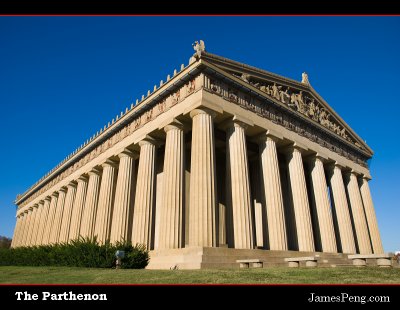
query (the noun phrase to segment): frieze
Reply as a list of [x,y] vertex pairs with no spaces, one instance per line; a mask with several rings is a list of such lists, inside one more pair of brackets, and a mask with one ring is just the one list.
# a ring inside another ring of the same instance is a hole
[[[77,161],[72,163],[70,167],[69,167],[46,183],[43,187],[36,191],[21,203],[19,204],[19,208],[23,207],[40,195],[45,192],[80,168],[128,136],[138,129],[154,119],[159,115],[169,110],[173,106],[177,104],[196,91],[199,87],[199,83],[196,83],[196,78],[195,77],[176,91],[150,107],[145,112],[138,116],[129,123],[119,130]],[[43,180],[42,178],[41,180],[32,186],[27,192]],[[25,194],[16,197],[18,199]]]
[[279,101],[291,109],[302,114],[303,115],[327,128],[339,136],[363,150],[365,150],[365,148],[350,137],[345,128],[341,126],[340,122],[334,118],[321,103],[318,102],[310,93],[295,89],[272,82],[268,83],[263,81],[257,81],[246,74],[239,75],[233,74],[235,76],[257,88],[269,97]]
[[[367,158],[362,156],[357,152],[339,140],[322,131],[317,127],[297,116],[295,112],[290,113],[277,105],[261,101],[233,88],[233,87],[222,82],[211,78],[205,77],[204,88],[209,91],[220,96],[229,101],[237,104],[243,108],[251,111],[262,117],[270,120],[275,123],[295,132],[300,135],[342,156],[351,160],[364,167],[368,167],[366,163]],[[275,95],[280,94],[277,89]]]

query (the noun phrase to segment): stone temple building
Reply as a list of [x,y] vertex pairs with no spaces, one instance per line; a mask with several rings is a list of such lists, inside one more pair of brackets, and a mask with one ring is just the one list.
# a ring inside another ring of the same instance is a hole
[[369,147],[311,86],[305,72],[300,82],[206,52],[204,41],[194,43],[195,52],[187,66],[183,65],[133,105],[118,115],[24,193],[17,196],[17,218],[12,246],[17,247],[66,242],[79,237],[97,237],[99,242],[127,240],[147,245],[151,258],[148,268],[182,268],[227,267],[236,265],[236,258],[262,258],[273,265],[277,258],[320,253],[333,261],[352,253],[384,253],[368,182],[371,178],[367,163],[374,153]]

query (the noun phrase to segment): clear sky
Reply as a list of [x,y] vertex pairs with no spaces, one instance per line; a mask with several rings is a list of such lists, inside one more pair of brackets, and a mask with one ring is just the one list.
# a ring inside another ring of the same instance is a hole
[[299,80],[303,71],[308,72],[311,85],[368,144],[376,152],[370,166],[373,179],[370,183],[385,251],[400,250],[400,181],[400,148],[399,144],[400,86],[400,17],[0,17],[0,134],[1,140],[0,163],[0,235],[12,236],[15,223],[15,207],[13,202],[17,194],[23,192],[83,142],[148,90],[179,68],[181,63],[187,64],[193,51],[191,44],[196,40],[204,39],[207,51],[288,77]]

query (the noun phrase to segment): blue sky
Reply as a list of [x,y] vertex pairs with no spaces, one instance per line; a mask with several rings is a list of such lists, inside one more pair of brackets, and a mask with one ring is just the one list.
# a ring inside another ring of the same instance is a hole
[[306,71],[314,88],[369,145],[375,152],[371,165],[372,180],[370,184],[385,250],[389,251],[400,250],[399,224],[400,216],[399,190],[400,160],[398,134],[400,107],[400,39],[400,17],[0,17],[0,132],[1,136],[0,211],[0,235],[12,236],[15,223],[15,207],[13,203],[17,193],[23,192],[83,142],[143,94],[150,90],[182,63],[186,64],[193,52],[191,44],[196,40],[203,39],[209,52],[249,64],[281,75],[300,80],[302,71]]

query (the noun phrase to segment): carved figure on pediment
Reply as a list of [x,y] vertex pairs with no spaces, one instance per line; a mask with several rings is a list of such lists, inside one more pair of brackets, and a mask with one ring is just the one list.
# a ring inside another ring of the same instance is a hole
[[201,52],[204,52],[205,50],[205,44],[203,40],[199,40],[201,41],[196,41],[192,44],[193,48],[196,52],[197,56],[199,57],[201,56]]
[[305,72],[303,72],[302,75],[302,79],[301,83],[305,84],[310,85],[308,77],[308,74]]
[[266,85],[262,85],[260,88],[260,90],[264,92],[268,95],[271,95],[272,90],[271,89],[269,85],[265,86]]
[[278,100],[280,100],[280,96],[279,92],[282,86],[280,86],[278,87],[275,82],[272,87],[272,96]]
[[259,88],[259,84],[260,85],[257,81],[257,83],[250,81],[249,83],[253,86],[257,88]]
[[243,73],[240,78],[244,81],[248,83],[249,83],[250,75],[248,74]]
[[296,109],[298,112],[305,113],[304,105],[305,105],[303,100],[302,93],[301,91],[299,94],[292,93],[291,96],[291,98],[289,106],[292,107],[296,107]]
[[289,90],[289,88],[288,88],[284,91],[281,90],[279,93],[280,93],[280,98],[281,102],[285,104],[289,104],[290,100],[290,96],[288,92]]
[[347,137],[346,132],[344,127],[339,133],[339,135],[346,139]]
[[329,127],[330,123],[330,122],[329,118],[330,116],[326,111],[323,107],[320,111],[319,120],[320,124],[326,127]]
[[302,91],[300,91],[300,92],[297,96],[297,98],[299,105],[300,110],[299,111],[304,114],[308,116],[308,107],[305,103]]
[[308,106],[308,115],[314,120],[318,121],[319,113],[319,106],[314,103],[314,99],[311,99],[311,101]]

